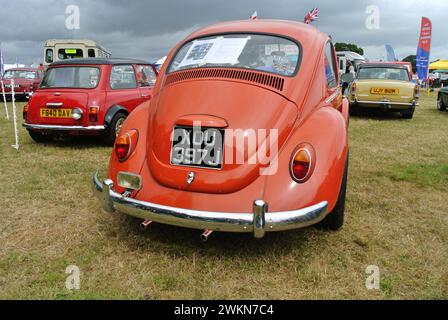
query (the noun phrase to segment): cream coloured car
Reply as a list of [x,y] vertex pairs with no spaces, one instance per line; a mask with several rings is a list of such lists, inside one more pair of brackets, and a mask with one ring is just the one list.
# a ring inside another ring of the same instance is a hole
[[359,66],[355,79],[351,85],[348,95],[351,113],[356,115],[363,108],[376,108],[396,112],[400,112],[403,118],[412,119],[415,108],[418,104],[418,86],[412,82],[409,70],[405,65],[392,63],[364,63]]

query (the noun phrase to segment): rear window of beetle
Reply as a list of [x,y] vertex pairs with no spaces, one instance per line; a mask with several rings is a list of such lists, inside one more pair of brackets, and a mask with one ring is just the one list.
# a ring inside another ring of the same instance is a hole
[[95,67],[58,67],[48,69],[42,82],[40,88],[73,88],[92,89],[97,87],[99,80],[100,76],[100,72],[99,68]]
[[299,59],[301,53],[298,44],[291,40],[279,36],[255,34],[224,34],[226,35],[209,36],[193,40],[187,43],[176,53],[169,66],[168,73],[182,70],[206,67],[212,67],[221,68],[226,67],[257,70],[284,76],[293,76],[298,69]]

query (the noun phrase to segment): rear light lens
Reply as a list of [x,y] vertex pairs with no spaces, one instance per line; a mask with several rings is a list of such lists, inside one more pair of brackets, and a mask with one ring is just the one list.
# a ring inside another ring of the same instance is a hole
[[417,85],[415,85],[414,92],[414,97],[417,97],[419,93],[419,86]]
[[23,108],[23,120],[27,121],[25,120],[27,120],[27,115],[29,106],[27,103]]
[[89,108],[89,121],[92,122],[96,122],[98,121],[98,117],[99,107],[97,106],[93,106]]
[[137,143],[138,141],[138,134],[137,130],[130,130],[118,136],[115,142],[114,149],[116,155],[118,160],[122,162],[128,159],[134,151]]
[[313,148],[308,144],[301,144],[296,150],[293,154],[291,161],[291,165],[290,170],[291,175],[294,180],[299,183],[304,183],[309,179],[313,172],[315,164],[315,153]]
[[356,84],[357,83],[353,82],[351,88],[351,95],[354,96],[355,96],[356,90]]

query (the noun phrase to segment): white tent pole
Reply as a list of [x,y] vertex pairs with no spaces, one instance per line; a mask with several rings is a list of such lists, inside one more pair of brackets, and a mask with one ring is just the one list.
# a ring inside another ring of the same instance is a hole
[[1,82],[0,80],[1,84],[3,98],[5,110],[6,115],[6,119],[9,120],[9,114],[7,105],[5,92],[4,89],[4,83],[2,79]]
[[14,81],[14,79],[11,80],[12,99],[13,113],[14,128],[15,140],[15,144],[11,146],[17,150],[19,150],[19,141],[17,123],[17,114],[16,110],[14,86],[15,86]]

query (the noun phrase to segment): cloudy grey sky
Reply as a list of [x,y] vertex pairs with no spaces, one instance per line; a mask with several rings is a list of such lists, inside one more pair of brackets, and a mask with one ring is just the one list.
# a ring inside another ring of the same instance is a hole
[[[20,63],[31,64],[42,60],[42,46],[45,39],[58,38],[87,38],[97,40],[117,57],[134,57],[152,61],[166,54],[173,45],[197,28],[221,21],[246,19],[256,10],[259,18],[285,19],[302,21],[305,14],[314,7],[318,7],[320,18],[312,24],[332,36],[336,42],[353,42],[365,49],[365,56],[370,59],[381,59],[386,55],[384,46],[387,42],[393,46],[399,59],[415,53],[418,40],[421,16],[428,16],[433,22],[433,37],[431,59],[444,58],[448,59],[448,43],[445,32],[448,28],[448,0],[342,0],[336,1],[326,0],[149,0],[0,0],[0,38],[6,63]],[[80,9],[80,30],[67,30],[65,26],[66,15],[65,10],[68,5],[77,5]],[[379,29],[368,29],[365,22],[368,16],[365,9],[371,5],[378,6],[380,15]]]

